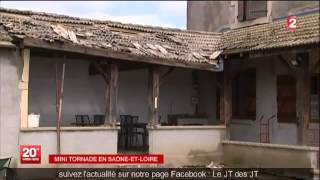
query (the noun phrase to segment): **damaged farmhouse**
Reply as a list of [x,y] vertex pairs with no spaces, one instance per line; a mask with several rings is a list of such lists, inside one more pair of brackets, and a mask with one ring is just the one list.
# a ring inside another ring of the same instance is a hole
[[[164,155],[164,167],[178,167],[192,165],[223,164],[230,167],[301,167],[319,169],[319,103],[320,97],[319,70],[319,2],[304,3],[308,8],[303,7],[294,1],[249,1],[244,3],[239,1],[205,1],[201,2],[188,2],[187,12],[188,20],[188,30],[183,30],[87,19],[37,12],[8,9],[0,9],[0,156],[12,156],[11,167],[39,167],[39,165],[21,164],[19,160],[19,146],[25,144],[42,145],[42,158],[41,167],[55,167],[47,161],[48,154],[86,154],[147,153]],[[290,14],[296,16],[297,26],[295,30],[287,29],[287,18]]]

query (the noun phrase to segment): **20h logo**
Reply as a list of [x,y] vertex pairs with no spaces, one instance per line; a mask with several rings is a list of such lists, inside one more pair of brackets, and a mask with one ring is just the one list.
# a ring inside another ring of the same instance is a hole
[[40,164],[41,162],[41,145],[20,145],[20,160],[21,164]]

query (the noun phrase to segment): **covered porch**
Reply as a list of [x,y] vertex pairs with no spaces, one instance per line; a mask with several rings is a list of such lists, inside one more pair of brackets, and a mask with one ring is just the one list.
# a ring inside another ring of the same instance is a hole
[[[174,156],[178,153],[168,149],[177,146],[184,147],[179,163],[189,164],[193,150],[200,150],[205,153],[218,150],[220,139],[224,139],[225,130],[217,105],[220,101],[218,92],[213,89],[220,84],[215,82],[216,72],[223,70],[223,62],[220,58],[221,50],[221,33],[201,32],[127,24],[116,22],[84,19],[72,17],[25,11],[1,9],[1,23],[16,54],[17,64],[13,64],[12,73],[17,80],[13,81],[19,94],[20,106],[20,116],[17,120],[19,128],[16,136],[19,140],[17,146],[25,144],[41,144],[43,160],[40,167],[53,167],[47,161],[48,154],[70,153],[77,154],[89,153],[100,154],[133,153],[163,153],[165,164],[180,165],[174,163]],[[39,118],[39,126],[33,127],[29,120],[29,114]],[[198,147],[194,147],[192,142],[185,138],[186,134],[199,142]],[[19,159],[15,157],[15,162],[18,167],[31,167],[32,165],[20,164]],[[127,126],[140,128],[123,128],[123,124],[132,124]],[[120,117],[129,117],[129,122],[123,123],[128,119]],[[167,139],[166,143],[162,142]]]
[[319,81],[319,47],[312,47],[310,48],[303,48],[258,52],[248,52],[237,54],[228,54],[229,60],[224,66],[224,71],[227,75],[229,80],[226,85],[229,98],[228,109],[227,131],[229,135],[229,139],[222,142],[223,156],[223,160],[225,164],[237,167],[266,167],[270,168],[279,167],[288,167],[297,168],[306,167],[315,169],[319,169],[319,104],[320,100],[319,95],[320,90]]
[[[113,59],[103,59],[86,55],[71,54],[65,53],[61,54],[57,51],[32,49],[24,51],[26,61],[29,53],[28,82],[28,113],[40,114],[40,127],[36,128],[21,127],[21,144],[40,143],[46,148],[48,154],[57,153],[56,128],[55,64],[66,64],[64,93],[63,98],[60,148],[63,153],[157,153],[165,155],[165,166],[172,167],[187,165],[204,165],[213,162],[218,164],[223,163],[229,166],[251,167],[253,161],[257,167],[273,167],[272,160],[269,164],[259,155],[255,155],[253,160],[248,161],[247,156],[251,156],[252,152],[269,153],[274,158],[284,158],[282,162],[289,163],[291,157],[298,157],[302,159],[301,163],[296,163],[293,167],[302,167],[319,168],[317,158],[319,151],[317,147],[319,126],[318,119],[320,113],[316,110],[319,85],[317,79],[313,80],[319,70],[315,65],[319,63],[318,49],[312,49],[299,51],[279,52],[268,56],[255,54],[239,55],[226,55],[223,72],[215,72],[209,69],[164,65]],[[146,127],[139,130],[131,143],[130,137],[125,147],[125,136],[121,135],[121,119],[122,115],[138,117],[137,124],[142,124]],[[87,116],[89,121],[77,123],[77,115]],[[103,121],[95,124],[95,115],[103,115]],[[291,96],[290,102],[282,101],[281,95]],[[296,66],[290,64],[290,60],[297,60],[300,64]],[[82,143],[72,143],[73,139],[82,138]],[[282,153],[291,154],[287,156],[277,156]],[[236,148],[242,153],[233,153]],[[282,81],[282,77],[293,76]],[[261,127],[269,121],[268,127]],[[308,88],[304,83],[309,83]]]
[[293,32],[285,28],[285,20],[283,19],[269,23],[248,27],[242,30],[234,29],[225,34],[226,42],[224,72],[228,80],[224,85],[225,86],[227,115],[225,116],[228,140],[222,142],[225,164],[237,167],[286,167],[319,169],[319,104],[320,100],[319,77],[319,30],[313,28],[319,25],[319,13],[296,16],[300,26]]
[[[222,67],[195,66],[182,64],[155,64],[146,62],[112,58],[103,58],[89,54],[83,54],[61,51],[61,49],[46,49],[33,47],[31,43],[26,41],[26,44],[30,46],[22,51],[24,62],[22,76],[25,80],[20,86],[23,100],[21,104],[21,127],[19,144],[42,144],[43,157],[57,153],[113,153],[159,153],[165,155],[165,166],[178,166],[186,164],[206,164],[212,161],[221,161],[221,154],[219,142],[225,138],[225,128],[224,123],[220,116],[220,102],[221,94],[216,87],[222,87],[219,78]],[[31,127],[29,115],[40,115],[39,127]],[[60,127],[57,129],[58,104],[60,95],[62,101]],[[62,81],[61,75],[64,70],[63,94],[57,93],[62,84],[57,85],[57,81]],[[137,117],[137,121],[129,123],[124,121],[123,117]],[[44,158],[42,163],[44,167],[52,167]],[[182,147],[174,152],[172,148],[176,146]],[[189,140],[198,142],[197,148]],[[20,167],[29,167],[30,165],[19,164]]]

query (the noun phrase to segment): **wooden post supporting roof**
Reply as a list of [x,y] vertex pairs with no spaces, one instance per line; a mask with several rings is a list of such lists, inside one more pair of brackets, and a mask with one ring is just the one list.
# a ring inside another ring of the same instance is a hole
[[110,125],[111,123],[110,119],[109,118],[110,110],[109,106],[110,108],[110,71],[111,73],[110,69],[110,65],[108,64],[107,68],[107,72],[103,73],[102,75],[104,79],[106,84],[105,93],[105,116],[104,125]]
[[113,62],[112,62],[110,66],[110,102],[110,112],[109,117],[111,121],[112,125],[115,125],[117,119],[118,113],[117,106],[118,106],[117,102],[118,92],[118,64]]
[[149,112],[149,124],[154,126],[155,125],[159,124],[159,101],[159,69],[160,71],[159,66],[152,66],[149,68],[148,79],[148,94]]
[[22,57],[22,61],[23,67],[21,79],[19,84],[19,88],[21,91],[21,98],[20,107],[21,113],[20,111],[21,123],[21,128],[27,128],[28,126],[28,91],[29,75],[29,71],[30,53],[30,49],[23,49],[21,53]]
[[105,121],[105,125],[112,125],[114,126],[116,122],[118,114],[117,106],[118,86],[118,64],[114,62],[110,62],[112,63],[108,64],[107,75],[107,83],[105,96],[106,108]]
[[302,60],[301,61],[300,67],[297,73],[297,105],[298,125],[298,143],[302,145],[306,145],[307,143],[307,133],[310,115],[310,79],[309,62],[309,58],[308,53],[302,53],[297,55],[301,56]]
[[221,91],[221,108],[220,115],[223,119],[224,120],[224,124],[226,127],[226,139],[230,139],[230,133],[229,122],[231,118],[232,106],[232,93],[231,78],[232,78],[230,74],[230,61],[226,61],[224,62],[223,81],[223,91]]

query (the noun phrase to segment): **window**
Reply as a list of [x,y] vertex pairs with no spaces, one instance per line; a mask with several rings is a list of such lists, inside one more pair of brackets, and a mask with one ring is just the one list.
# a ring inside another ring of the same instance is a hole
[[311,122],[318,122],[319,124],[320,116],[319,106],[320,102],[320,94],[319,96],[320,90],[320,74],[318,73],[313,75],[312,75],[310,83],[310,89],[311,93],[310,102],[310,108]]
[[279,122],[295,122],[297,121],[296,114],[296,81],[295,77],[288,75],[279,75],[277,78],[277,108],[278,112],[277,116]]
[[267,1],[238,1],[238,17],[237,15],[238,21],[242,21],[251,20],[262,17],[266,17],[267,15]]
[[233,78],[232,87],[232,117],[235,119],[251,119],[255,120],[256,114],[256,73],[255,69],[247,69],[249,70],[242,71],[236,74],[237,75]]

